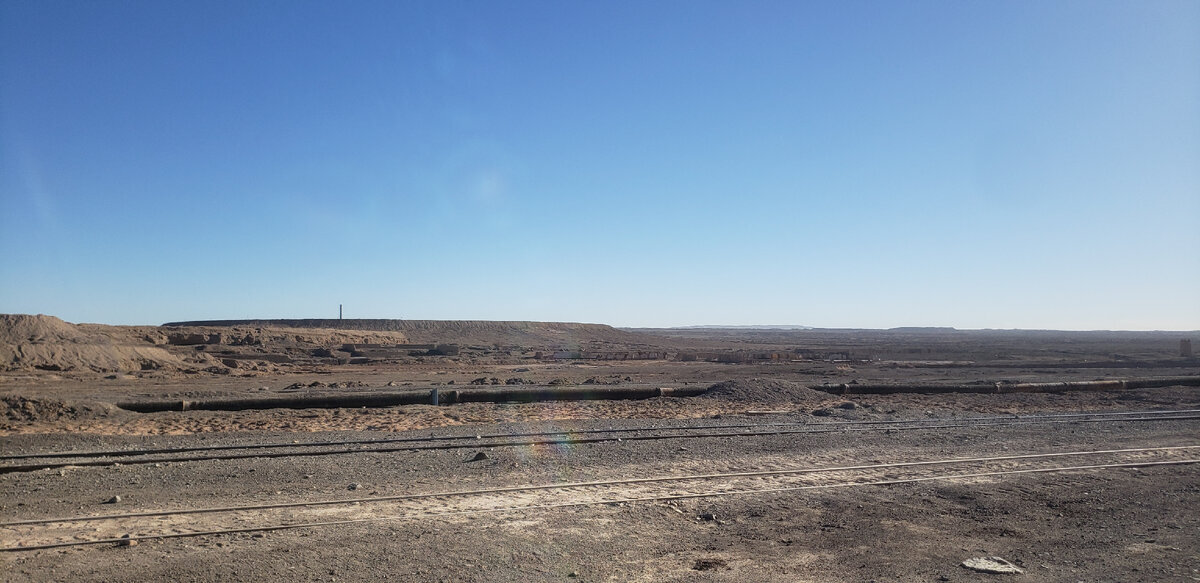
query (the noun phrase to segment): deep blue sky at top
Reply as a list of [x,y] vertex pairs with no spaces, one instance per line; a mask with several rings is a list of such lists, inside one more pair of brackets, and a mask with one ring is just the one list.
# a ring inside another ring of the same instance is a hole
[[176,319],[333,316],[342,302],[349,317],[575,320],[627,325],[786,324],[849,327],[918,325],[1091,329],[1200,329],[1200,3],[1191,1],[873,2],[447,2],[68,2],[3,0],[0,14],[0,312],[50,313],[74,322],[153,323]]

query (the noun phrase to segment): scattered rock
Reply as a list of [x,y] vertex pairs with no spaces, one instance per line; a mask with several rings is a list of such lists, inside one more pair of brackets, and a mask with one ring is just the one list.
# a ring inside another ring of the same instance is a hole
[[136,546],[140,542],[136,539],[133,539],[130,534],[125,534],[120,538],[122,539],[117,542],[117,546],[128,547]]
[[993,556],[994,557],[978,557],[968,559],[962,562],[962,566],[980,573],[997,574],[1020,574],[1024,572],[1022,569],[1002,558]]
[[703,559],[696,559],[692,567],[693,570],[702,571],[713,570],[725,568],[729,568],[727,562],[721,559],[709,558],[705,558]]
[[847,401],[836,406],[839,408],[846,410],[853,410],[858,407],[856,403]]
[[490,457],[484,452],[477,452],[475,455],[464,461],[471,462],[480,461],[490,459]]
[[698,519],[705,521],[715,521],[716,517],[714,513],[708,512],[699,514]]
[[114,495],[109,499],[104,502],[106,504],[114,504],[119,503],[123,500],[122,499],[119,495]]
[[347,489],[352,491],[360,489],[361,485],[358,483],[352,483],[348,485]]
[[828,408],[817,409],[812,411],[811,414],[820,417],[831,416],[835,413],[832,409]]
[[96,404],[74,404],[54,399],[31,399],[16,395],[0,397],[0,420],[23,422],[102,418],[110,415],[115,407]]

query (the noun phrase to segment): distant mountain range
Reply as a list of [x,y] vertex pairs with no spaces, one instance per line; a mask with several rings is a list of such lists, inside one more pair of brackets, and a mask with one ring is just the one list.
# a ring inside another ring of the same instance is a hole
[[683,326],[667,328],[672,330],[707,329],[747,330],[758,330],[762,329],[777,330],[811,330],[816,328],[810,326],[796,325],[695,325],[693,326]]
[[[822,328],[800,325],[694,325],[663,328],[665,330],[853,330],[850,328]],[[957,332],[957,328],[949,327],[910,327],[887,328],[881,330],[893,332]]]

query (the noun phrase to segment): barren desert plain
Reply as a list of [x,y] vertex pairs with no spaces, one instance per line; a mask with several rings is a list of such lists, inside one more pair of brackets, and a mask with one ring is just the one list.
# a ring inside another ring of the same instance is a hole
[[73,325],[51,316],[4,315],[0,320],[0,567],[7,581],[1200,581],[1200,360],[1189,352],[1200,333],[910,329],[872,330],[777,328],[619,329],[598,324],[398,320],[293,320],[182,322],[158,326]]

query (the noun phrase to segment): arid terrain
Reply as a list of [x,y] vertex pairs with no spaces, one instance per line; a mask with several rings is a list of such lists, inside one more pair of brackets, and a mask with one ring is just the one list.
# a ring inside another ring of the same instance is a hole
[[[572,323],[369,320],[284,320],[195,322],[123,327],[68,323],[53,317],[2,315],[0,323],[0,568],[8,581],[1200,581],[1200,360],[1188,352],[1200,333],[721,328],[635,329]],[[989,558],[1020,573],[994,574],[972,559]]]

